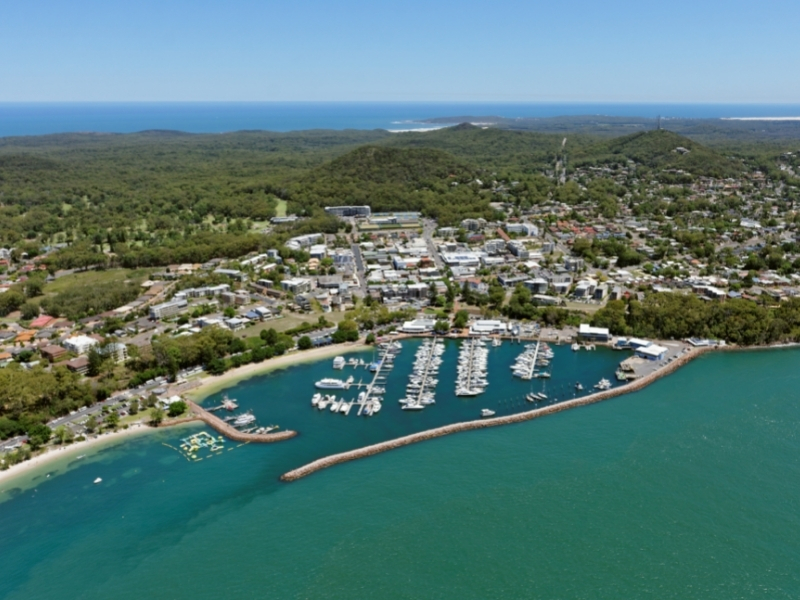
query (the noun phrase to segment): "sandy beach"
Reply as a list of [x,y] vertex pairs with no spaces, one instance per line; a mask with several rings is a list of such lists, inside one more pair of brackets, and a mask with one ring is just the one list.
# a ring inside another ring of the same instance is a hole
[[142,423],[132,424],[128,429],[121,429],[115,432],[104,433],[81,442],[75,442],[66,446],[58,446],[50,447],[43,453],[21,463],[15,465],[6,470],[0,472],[0,495],[11,487],[6,484],[11,480],[39,469],[62,458],[66,458],[86,453],[90,450],[106,445],[112,445],[135,436],[142,435],[155,429]]
[[365,349],[370,347],[361,341],[321,347],[303,351],[296,351],[259,363],[246,365],[229,371],[219,376],[207,376],[202,379],[200,385],[185,393],[185,395],[199,402],[210,395],[237,384],[252,377],[265,374],[277,369],[286,368],[299,364],[316,361]]
[[[229,371],[219,376],[210,376],[203,378],[201,385],[184,394],[199,402],[206,397],[223,389],[231,387],[244,380],[276,370],[307,362],[311,362],[369,348],[363,342],[354,342],[294,352],[256,364],[249,364]],[[64,447],[58,446],[51,447],[43,453],[0,472],[0,495],[8,489],[7,482],[27,474],[59,459],[81,454],[105,444],[116,444],[136,435],[141,435],[159,430],[142,423],[134,423],[127,429],[121,429],[115,432],[105,433],[82,442],[76,442]]]

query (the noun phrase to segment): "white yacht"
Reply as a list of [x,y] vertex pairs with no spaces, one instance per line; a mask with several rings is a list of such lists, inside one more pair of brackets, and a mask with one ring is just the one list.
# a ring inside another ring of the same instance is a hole
[[502,341],[501,338],[497,337],[492,339],[492,347],[499,347],[502,345]]
[[344,369],[346,362],[345,358],[342,356],[338,356],[333,359],[333,368],[339,370]]
[[595,384],[594,388],[598,390],[606,390],[611,388],[612,386],[611,382],[607,379],[603,378],[596,384]]
[[485,409],[481,409],[481,417],[490,417],[495,416],[496,412],[492,410],[483,408]]
[[312,405],[313,406],[317,406],[320,401],[322,398],[322,394],[318,393],[315,393],[312,397],[311,401]]
[[315,387],[319,389],[345,389],[347,386],[346,382],[340,379],[330,378],[323,378],[323,379],[315,383]]
[[415,411],[424,409],[424,406],[420,404],[412,403],[406,403],[402,408],[402,410],[407,410],[411,411],[411,410]]
[[245,413],[236,417],[232,424],[234,427],[238,427],[250,424],[256,420],[255,416],[249,413]]

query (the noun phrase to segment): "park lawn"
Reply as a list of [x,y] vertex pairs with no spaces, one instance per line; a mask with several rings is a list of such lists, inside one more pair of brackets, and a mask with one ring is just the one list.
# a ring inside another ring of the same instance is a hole
[[141,283],[148,279],[153,270],[149,269],[139,269],[135,270],[125,269],[108,269],[104,270],[93,270],[73,273],[59,278],[45,285],[44,290],[45,294],[53,294],[66,291],[74,287],[90,287],[95,285],[115,282],[122,283],[129,280]]
[[287,201],[278,199],[276,207],[276,217],[285,217],[287,214]]

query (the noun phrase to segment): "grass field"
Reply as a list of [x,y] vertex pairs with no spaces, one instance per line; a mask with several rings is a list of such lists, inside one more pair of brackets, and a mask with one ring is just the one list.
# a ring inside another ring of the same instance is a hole
[[276,217],[285,217],[287,212],[287,200],[278,200],[276,207]]
[[76,286],[83,287],[115,282],[122,283],[129,280],[141,283],[149,277],[151,270],[145,269],[134,270],[120,269],[109,269],[107,270],[89,271],[74,273],[60,277],[45,286],[44,291],[47,294],[52,294],[68,290]]
[[[324,314],[316,312],[305,315],[288,314],[280,318],[265,321],[241,331],[241,337],[255,337],[259,336],[261,331],[273,328],[280,333],[296,327],[306,322],[313,324],[318,322],[319,317]],[[337,324],[345,318],[345,312],[324,313],[327,321]]]

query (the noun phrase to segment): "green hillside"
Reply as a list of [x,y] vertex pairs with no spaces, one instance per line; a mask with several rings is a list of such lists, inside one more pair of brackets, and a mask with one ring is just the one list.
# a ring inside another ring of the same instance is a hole
[[313,207],[347,204],[369,204],[374,211],[419,211],[449,224],[467,216],[491,216],[488,194],[481,193],[481,186],[473,182],[481,173],[468,163],[444,151],[430,148],[398,148],[378,146],[366,146],[357,149],[312,170],[289,187],[290,210],[299,209],[308,212]]
[[632,160],[654,170],[681,169],[695,176],[729,177],[739,174],[743,169],[740,164],[690,139],[666,130],[653,130],[604,141],[585,148],[570,155],[573,166],[606,164]]

